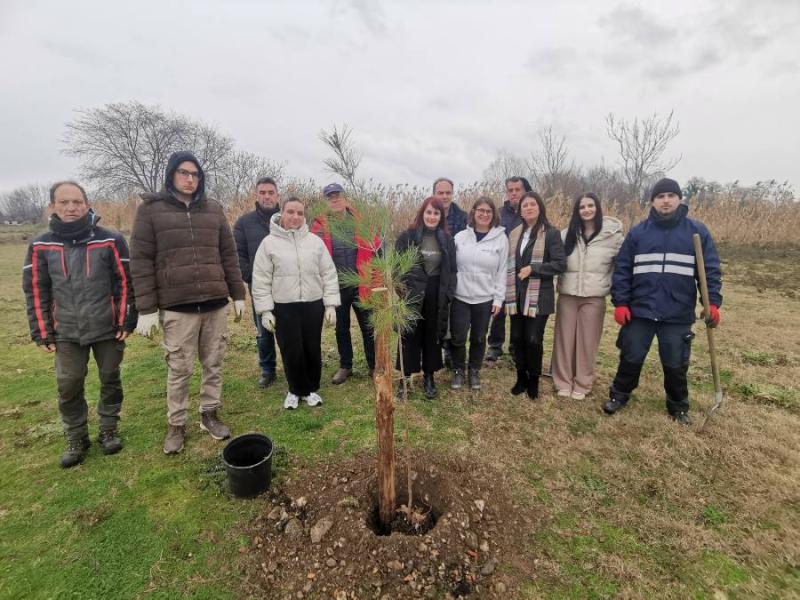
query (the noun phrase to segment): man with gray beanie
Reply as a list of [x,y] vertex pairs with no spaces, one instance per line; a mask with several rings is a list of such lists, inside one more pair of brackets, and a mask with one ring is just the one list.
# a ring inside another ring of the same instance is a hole
[[221,403],[222,378],[221,367],[227,344],[228,297],[232,297],[236,319],[240,320],[244,311],[245,293],[234,238],[222,206],[205,195],[205,176],[200,162],[190,151],[172,153],[168,160],[164,186],[161,192],[141,194],[143,201],[136,213],[131,241],[131,268],[137,304],[141,313],[136,332],[149,338],[160,325],[164,331],[163,345],[167,364],[167,404],[168,428],[163,450],[167,454],[176,454],[183,449],[189,405],[189,391],[195,355],[199,356],[202,369],[200,396],[201,427],[216,440],[228,439],[231,431],[217,416]]
[[609,399],[602,407],[606,414],[612,415],[625,406],[638,383],[642,367],[654,337],[658,338],[659,354],[663,370],[667,412],[677,423],[690,425],[687,376],[697,300],[698,277],[693,240],[695,232],[700,235],[708,285],[710,306],[704,308],[703,315],[708,326],[715,327],[721,322],[719,308],[722,302],[720,262],[714,242],[706,226],[687,217],[688,206],[681,203],[682,191],[676,180],[665,178],[656,183],[651,192],[651,209],[648,218],[630,230],[617,256],[611,291],[615,319],[621,327],[617,342],[620,353],[620,362],[609,393]]

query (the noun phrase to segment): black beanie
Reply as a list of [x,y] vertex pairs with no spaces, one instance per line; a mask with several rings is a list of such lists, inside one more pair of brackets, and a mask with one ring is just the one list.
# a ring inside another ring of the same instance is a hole
[[667,178],[661,178],[652,188],[650,201],[652,202],[658,195],[671,192],[676,194],[680,198],[682,199],[682,191],[679,184],[675,180]]
[[165,175],[165,186],[168,191],[174,192],[174,187],[173,182],[174,176],[180,164],[187,161],[193,163],[197,167],[200,174],[200,178],[197,189],[192,198],[201,198],[204,194],[205,180],[203,168],[197,158],[191,151],[178,151],[171,154],[168,160]]

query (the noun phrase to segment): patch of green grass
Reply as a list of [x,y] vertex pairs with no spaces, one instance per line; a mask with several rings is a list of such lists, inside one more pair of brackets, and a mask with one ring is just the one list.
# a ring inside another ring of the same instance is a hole
[[729,520],[727,515],[719,508],[713,505],[706,505],[701,514],[701,522],[707,527],[715,529],[724,524]]

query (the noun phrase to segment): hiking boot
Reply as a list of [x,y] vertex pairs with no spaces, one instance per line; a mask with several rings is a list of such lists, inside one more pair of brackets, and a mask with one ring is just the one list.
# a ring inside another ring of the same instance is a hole
[[690,426],[692,422],[687,412],[682,411],[674,414],[670,414],[670,418],[682,425]]
[[514,385],[511,390],[512,395],[517,395],[521,394],[527,390],[528,384],[528,376],[526,370],[517,369],[517,379]]
[[424,373],[424,395],[426,399],[431,400],[438,396],[438,390],[436,386],[433,373]]
[[230,436],[230,430],[225,424],[218,419],[216,409],[201,413],[201,422],[200,427],[209,433],[212,438],[219,441],[220,440],[228,439]]
[[316,393],[312,393],[307,396],[303,397],[309,407],[316,407],[322,405],[323,401],[321,397]]
[[[400,402],[404,401],[404,386],[402,378],[398,383],[397,387],[395,391],[395,401]],[[412,393],[411,380],[410,376],[405,378],[406,385],[408,392],[409,397]]]
[[60,460],[60,464],[62,468],[69,468],[80,464],[84,461],[87,451],[90,446],[88,435],[78,438],[67,438],[67,447],[63,453]]
[[618,411],[625,406],[626,403],[627,402],[617,398],[616,396],[612,396],[607,402],[603,404],[602,409],[606,414],[611,415],[615,414]]
[[464,375],[463,370],[459,369],[454,369],[453,374],[451,385],[451,389],[456,390],[461,389],[464,384]]
[[123,444],[119,436],[117,428],[115,427],[100,431],[98,440],[104,455],[111,455],[116,453],[123,449]]
[[179,453],[184,448],[185,426],[183,425],[178,426],[169,424],[163,448],[164,453],[168,455]]
[[331,381],[333,385],[338,385],[343,383],[349,378],[352,373],[352,370],[347,368],[339,368],[337,372],[334,375]]
[[272,385],[276,380],[276,374],[272,372],[268,373],[263,373],[258,382],[258,388],[265,389]]
[[501,347],[489,347],[486,357],[486,361],[491,362],[496,362],[502,356],[503,352]]
[[284,409],[293,410],[298,408],[299,400],[298,396],[290,392],[288,392],[285,398],[283,405]]
[[480,375],[478,369],[469,369],[469,376],[470,388],[476,391],[481,389]]

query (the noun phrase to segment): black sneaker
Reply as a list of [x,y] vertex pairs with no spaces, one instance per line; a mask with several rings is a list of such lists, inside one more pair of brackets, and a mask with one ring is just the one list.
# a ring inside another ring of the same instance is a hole
[[494,347],[489,347],[486,357],[486,361],[491,362],[495,362],[501,357],[503,353],[502,348]]
[[687,412],[682,411],[674,414],[670,414],[670,418],[682,425],[690,426],[692,422]]
[[476,391],[481,389],[480,375],[478,369],[469,369],[469,376],[470,388]]
[[90,442],[88,436],[82,436],[84,437],[69,439],[67,441],[67,447],[61,457],[60,464],[62,468],[69,468],[80,464],[84,461],[87,451],[90,446]]
[[618,411],[625,406],[626,402],[621,401],[615,397],[611,397],[607,402],[602,405],[602,409],[606,414],[611,415],[615,414]]
[[103,454],[110,455],[117,453],[123,449],[123,444],[119,436],[117,428],[115,427],[100,431],[98,440],[100,444]]
[[424,373],[424,395],[426,399],[431,400],[438,396],[438,390],[436,386],[433,373]]
[[269,373],[263,373],[258,382],[258,388],[265,389],[272,385],[276,380],[276,374],[273,372]]
[[459,369],[455,369],[453,372],[452,382],[450,387],[454,390],[458,390],[462,388],[464,384],[464,375],[463,370]]

